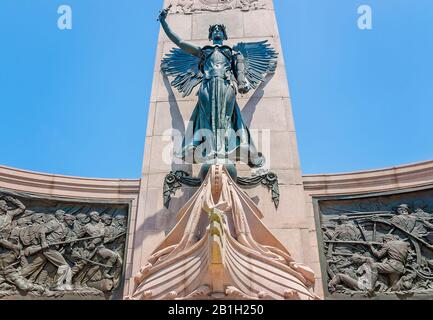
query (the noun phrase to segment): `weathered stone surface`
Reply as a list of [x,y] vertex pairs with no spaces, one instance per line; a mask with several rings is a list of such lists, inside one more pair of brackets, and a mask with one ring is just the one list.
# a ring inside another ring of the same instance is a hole
[[[158,102],[156,105],[153,135],[157,136],[170,135],[168,136],[177,135],[184,135],[187,127],[187,123],[190,119],[195,105],[189,102],[181,101],[171,101],[169,102]],[[170,115],[169,117],[166,115]]]
[[[267,98],[256,98],[242,98],[238,100],[238,102],[242,111],[243,118],[249,127],[254,130],[256,129],[261,130],[265,129],[273,131],[288,131],[294,128],[290,128],[287,110],[288,107],[284,99],[280,97],[274,98],[271,97]],[[272,105],[272,112],[269,112],[268,106]]]
[[192,38],[196,40],[207,40],[209,33],[209,26],[215,24],[224,24],[230,34],[229,36],[232,38],[241,38],[244,36],[243,31],[243,14],[239,14],[238,12],[229,11],[222,13],[208,13],[197,15],[193,15],[193,21]]
[[243,14],[244,18],[243,20],[244,24],[244,29],[243,27],[245,37],[275,37],[278,33],[276,21],[271,10],[259,10],[257,11],[253,11],[247,12]]
[[0,197],[0,298],[26,299],[28,297],[50,299],[76,299],[80,298],[97,299],[111,298],[120,292],[124,277],[123,271],[126,258],[127,244],[133,241],[126,241],[128,234],[128,204],[105,204],[59,201],[40,198],[26,194],[1,192]]

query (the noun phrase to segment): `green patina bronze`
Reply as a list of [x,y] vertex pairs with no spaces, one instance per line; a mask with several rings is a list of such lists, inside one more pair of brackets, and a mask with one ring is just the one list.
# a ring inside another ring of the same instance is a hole
[[174,49],[163,59],[161,68],[164,75],[174,77],[171,85],[179,90],[185,96],[190,95],[195,87],[199,85],[197,105],[192,115],[181,149],[175,155],[190,163],[211,163],[216,160],[227,159],[248,163],[250,167],[257,168],[264,166],[265,160],[262,154],[258,152],[252,140],[250,132],[242,117],[236,98],[238,93],[244,94],[258,87],[265,79],[266,75],[275,71],[276,66],[277,54],[266,41],[251,43],[240,43],[233,47],[228,46],[223,43],[228,38],[226,29],[224,25],[214,25],[209,27],[209,39],[214,45],[199,47],[184,41],[171,30],[166,21],[169,8],[160,13],[159,20],[168,38],[179,47]]

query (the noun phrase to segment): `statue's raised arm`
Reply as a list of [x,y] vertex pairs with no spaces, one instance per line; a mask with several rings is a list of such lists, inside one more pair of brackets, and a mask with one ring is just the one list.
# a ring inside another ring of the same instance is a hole
[[172,31],[168,24],[166,20],[168,13],[171,7],[171,4],[170,6],[160,12],[159,19],[157,20],[159,20],[164,31],[170,40],[174,43],[181,49],[187,53],[191,54],[192,55],[200,57],[201,55],[201,48],[190,43],[184,41],[176,34]]

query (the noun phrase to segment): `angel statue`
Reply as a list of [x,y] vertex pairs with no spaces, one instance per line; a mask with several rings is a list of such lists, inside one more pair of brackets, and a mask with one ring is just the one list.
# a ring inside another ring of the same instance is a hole
[[170,7],[160,12],[159,19],[162,27],[170,40],[177,45],[162,61],[161,69],[164,75],[174,77],[171,85],[176,88],[185,97],[190,95],[195,87],[200,85],[197,95],[198,103],[193,113],[183,141],[181,150],[176,152],[176,157],[180,158],[189,163],[214,163],[228,160],[233,162],[240,161],[246,163],[252,168],[260,168],[264,166],[265,160],[264,156],[258,152],[252,140],[250,132],[242,118],[241,112],[236,100],[237,93],[245,94],[254,89],[265,80],[266,75],[275,71],[278,55],[275,51],[266,41],[250,43],[239,43],[232,48],[222,43],[228,39],[225,25],[218,24],[209,27],[209,39],[214,44],[200,47],[184,41],[170,29],[166,21]]

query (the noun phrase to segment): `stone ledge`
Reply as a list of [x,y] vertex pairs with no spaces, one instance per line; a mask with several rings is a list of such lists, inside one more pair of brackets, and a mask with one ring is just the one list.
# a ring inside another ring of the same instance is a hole
[[422,162],[388,168],[374,170],[355,172],[334,174],[312,175],[304,175],[303,178],[305,191],[312,196],[321,195],[344,194],[350,194],[370,192],[385,191],[404,189],[433,185],[433,160]]
[[90,178],[66,176],[35,172],[0,166],[0,188],[22,192],[26,192],[54,196],[105,199],[134,199],[138,196],[140,184],[140,179],[110,179]]

